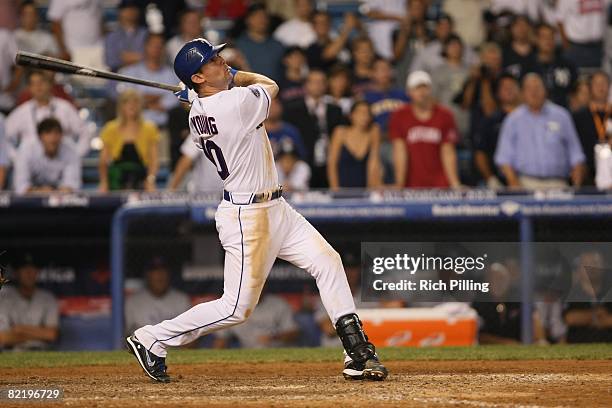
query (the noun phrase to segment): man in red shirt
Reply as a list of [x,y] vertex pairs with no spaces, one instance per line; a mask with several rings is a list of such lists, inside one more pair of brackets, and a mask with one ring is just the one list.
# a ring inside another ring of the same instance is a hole
[[393,145],[393,161],[395,172],[395,183],[396,187],[454,188],[460,186],[457,168],[457,159],[455,147],[458,137],[455,123],[452,113],[447,109],[435,103],[432,95],[430,75],[423,71],[415,71],[410,74],[406,84],[408,92],[412,102],[395,111],[390,118],[389,132]]

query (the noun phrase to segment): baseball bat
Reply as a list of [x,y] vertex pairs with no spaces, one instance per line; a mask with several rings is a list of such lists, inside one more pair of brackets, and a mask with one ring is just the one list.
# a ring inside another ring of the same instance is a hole
[[68,74],[85,76],[108,79],[123,82],[133,83],[150,87],[162,89],[174,92],[181,91],[181,87],[177,85],[173,85],[151,81],[98,69],[77,64],[68,61],[29,52],[18,51],[15,58],[15,63],[18,65]]

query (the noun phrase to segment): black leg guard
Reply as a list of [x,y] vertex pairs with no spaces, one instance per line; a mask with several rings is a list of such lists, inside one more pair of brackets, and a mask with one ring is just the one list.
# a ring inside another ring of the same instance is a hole
[[347,353],[354,361],[360,362],[364,362],[375,355],[375,348],[373,344],[368,341],[368,339],[363,330],[361,322],[356,314],[349,314],[339,318],[336,323],[336,330]]

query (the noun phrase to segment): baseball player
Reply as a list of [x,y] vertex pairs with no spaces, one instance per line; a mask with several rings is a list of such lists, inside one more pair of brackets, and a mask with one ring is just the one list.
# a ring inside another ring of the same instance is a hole
[[263,123],[268,116],[271,99],[277,95],[279,88],[273,80],[259,74],[233,70],[218,54],[226,44],[214,46],[204,39],[194,39],[183,46],[175,58],[174,70],[183,83],[197,94],[191,104],[189,123],[192,140],[215,165],[224,185],[223,198],[216,212],[215,219],[220,241],[225,251],[223,296],[216,300],[199,304],[172,319],[139,328],[126,339],[128,349],[133,353],[148,376],[157,381],[169,383],[165,361],[168,347],[185,345],[206,334],[244,322],[254,310],[269,272],[276,258],[284,259],[307,271],[315,278],[323,304],[341,340],[346,354],[343,375],[348,379],[384,380],[388,371],[377,358],[374,345],[368,341],[358,317],[340,256],[311,224],[282,198],[271,147]]

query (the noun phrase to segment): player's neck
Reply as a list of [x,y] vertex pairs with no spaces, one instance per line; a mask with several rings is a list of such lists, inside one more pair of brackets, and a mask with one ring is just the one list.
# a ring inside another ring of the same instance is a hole
[[196,92],[198,93],[198,97],[201,98],[208,97],[216,94],[220,92],[228,90],[228,86],[227,85],[222,88],[220,87],[212,86],[208,85],[204,85],[200,87],[200,89]]

